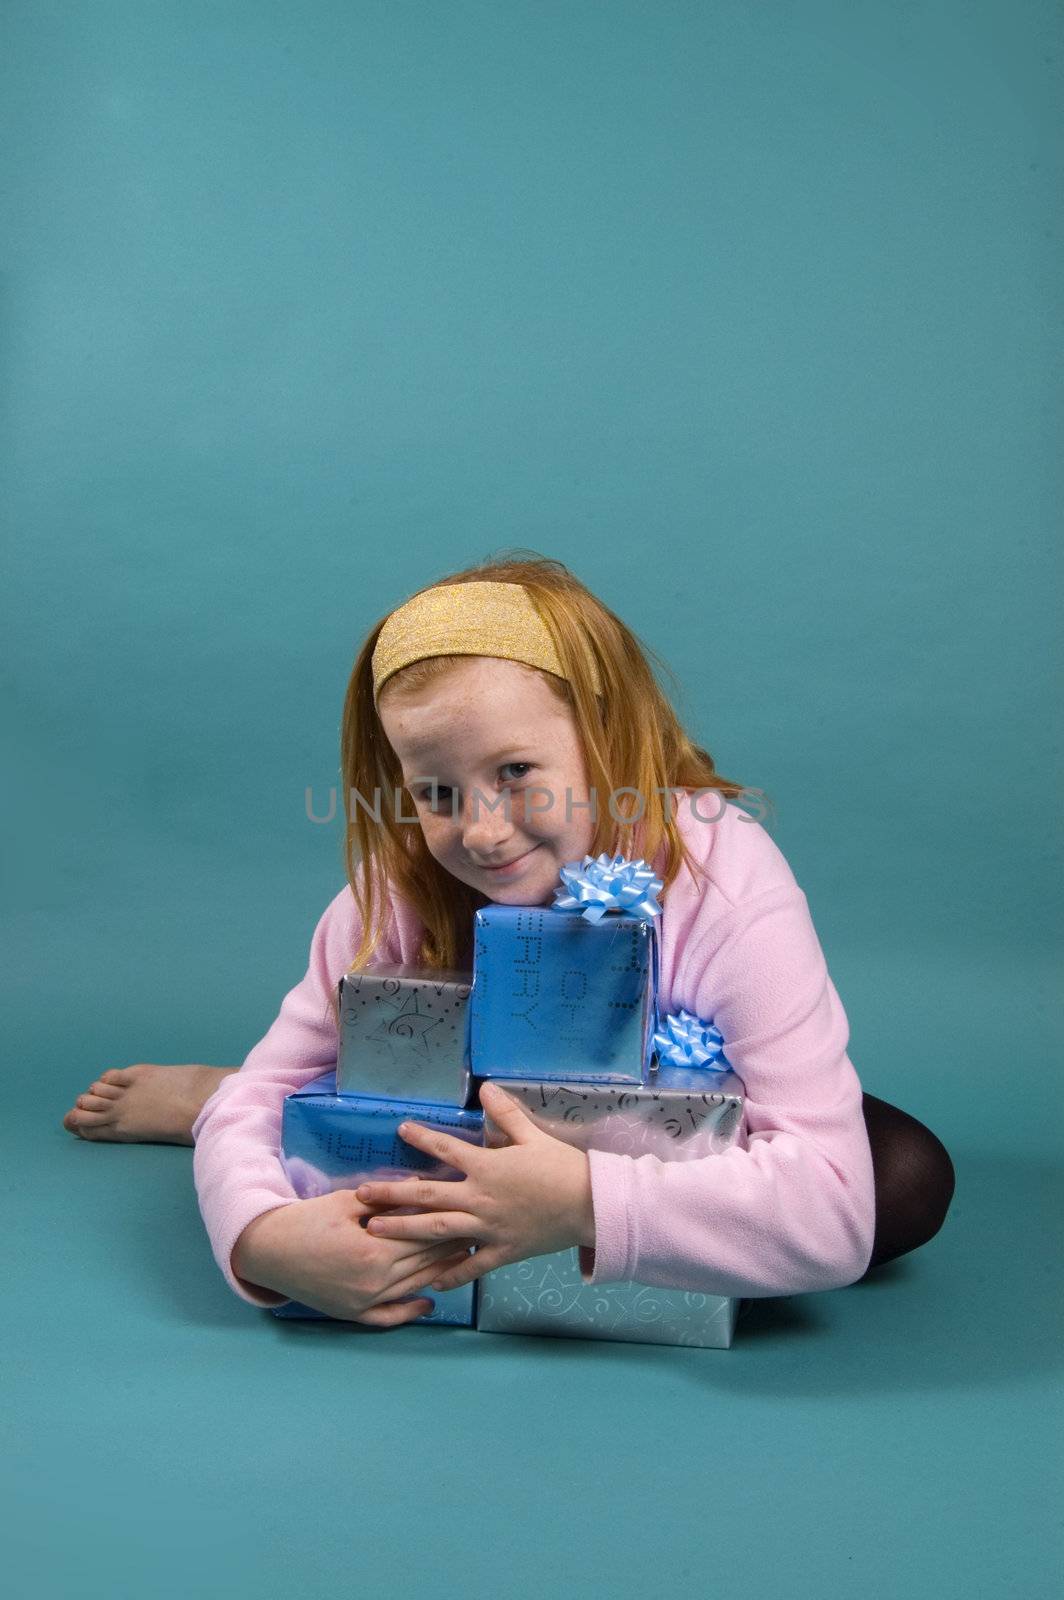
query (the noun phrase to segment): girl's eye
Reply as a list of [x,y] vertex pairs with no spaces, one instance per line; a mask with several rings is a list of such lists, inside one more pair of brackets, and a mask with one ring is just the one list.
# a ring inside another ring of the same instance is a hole
[[[435,794],[437,804],[450,805],[450,790],[448,786],[441,785],[436,787]],[[433,802],[433,791],[429,789],[423,789],[414,795],[415,801],[431,806]]]
[[[437,805],[451,809],[451,786],[438,785],[435,792]],[[432,807],[433,795],[433,790],[422,786],[413,796],[416,802]],[[510,762],[500,767],[500,773],[508,768],[523,768],[526,770],[518,774],[518,778],[524,777],[533,768],[533,763],[527,762]]]

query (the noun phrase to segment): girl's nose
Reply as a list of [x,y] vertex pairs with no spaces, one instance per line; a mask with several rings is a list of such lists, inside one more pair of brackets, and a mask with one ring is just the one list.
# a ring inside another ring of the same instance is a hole
[[513,832],[512,817],[512,800],[508,808],[506,794],[479,798],[473,793],[465,798],[462,815],[462,838],[464,848],[480,855],[489,855]]

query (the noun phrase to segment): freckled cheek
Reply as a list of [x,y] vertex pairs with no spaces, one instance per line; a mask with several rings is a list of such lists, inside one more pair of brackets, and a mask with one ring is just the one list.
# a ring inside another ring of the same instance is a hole
[[448,821],[423,812],[420,819],[422,831],[426,845],[433,856],[441,860],[445,859],[455,848],[457,837],[456,828]]
[[547,835],[556,835],[565,825],[565,799],[564,786],[560,787],[555,779],[544,779],[537,788],[529,792],[528,803],[524,815],[531,831]]
[[538,787],[514,794],[512,798],[511,815],[515,826],[533,835],[549,834],[557,830],[559,818],[559,809],[554,789],[545,783]]

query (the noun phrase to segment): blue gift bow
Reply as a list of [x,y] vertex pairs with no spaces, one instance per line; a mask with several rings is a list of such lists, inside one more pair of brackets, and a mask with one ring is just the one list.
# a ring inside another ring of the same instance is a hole
[[[655,898],[664,885],[643,859],[631,860],[618,853],[611,857],[605,852],[596,859],[588,854],[579,862],[567,863],[561,870],[562,886],[555,888],[554,910],[577,913],[595,924],[610,910],[624,911],[650,923],[663,912]],[[656,924],[652,941],[652,977],[654,1008],[653,1044],[657,1053],[658,1066],[698,1067],[708,1071],[727,1072],[731,1066],[723,1055],[723,1037],[711,1022],[705,1022],[682,1007],[678,1014],[668,1013],[662,1023],[658,1003],[659,966],[658,931]]]
[[678,1014],[669,1013],[659,1031],[654,1031],[653,1040],[657,1053],[659,1066],[694,1067],[709,1071],[726,1072],[731,1069],[722,1053],[723,1037],[711,1022],[707,1023],[682,1007]]
[[562,886],[555,888],[554,910],[566,912],[574,911],[596,924],[608,910],[623,911],[650,922],[663,911],[654,897],[663,890],[663,883],[643,859],[629,860],[619,853],[611,857],[604,852],[597,859],[587,854],[582,862],[573,861],[561,867]]

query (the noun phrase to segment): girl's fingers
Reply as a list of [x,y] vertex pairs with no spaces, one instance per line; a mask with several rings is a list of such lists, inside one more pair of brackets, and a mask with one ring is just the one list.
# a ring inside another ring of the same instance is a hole
[[405,1277],[408,1273],[417,1272],[422,1275],[422,1287],[432,1273],[439,1273],[447,1271],[465,1260],[472,1245],[471,1241],[448,1241],[447,1243],[422,1249],[419,1254],[402,1258],[401,1262],[397,1262],[397,1268]]
[[394,1253],[394,1270],[406,1273],[424,1266],[428,1268],[442,1263],[443,1259],[455,1256],[458,1252],[473,1248],[476,1241],[469,1237],[441,1239],[429,1245],[421,1240],[388,1240],[380,1242],[389,1246]]
[[476,1238],[482,1228],[478,1219],[468,1213],[457,1211],[447,1211],[424,1214],[374,1216],[368,1222],[366,1231],[376,1238],[405,1239],[432,1241],[446,1240],[453,1245],[454,1238],[468,1236]]
[[444,1266],[440,1272],[430,1280],[430,1287],[434,1290],[441,1292],[461,1287],[498,1265],[503,1264],[502,1253],[488,1248],[481,1248],[472,1256],[451,1266]]
[[[401,1262],[405,1270],[412,1270],[412,1264],[407,1258],[424,1256],[426,1260],[437,1259],[444,1254],[450,1254],[463,1247],[471,1248],[478,1242],[472,1235],[456,1233],[436,1238],[429,1243],[422,1239],[384,1239],[379,1242],[390,1247],[397,1261]],[[416,1216],[413,1220],[424,1222],[424,1216]]]
[[416,1178],[392,1181],[370,1181],[359,1185],[355,1192],[357,1198],[365,1204],[376,1206],[417,1206],[429,1210],[446,1210],[452,1205],[460,1205],[464,1185],[454,1182],[437,1182]]
[[505,1091],[495,1081],[487,1080],[481,1086],[479,1093],[482,1107],[487,1111],[492,1120],[513,1143],[527,1143],[542,1132],[522,1103]]
[[389,1327],[416,1320],[417,1317],[430,1312],[434,1309],[434,1303],[429,1297],[421,1297],[415,1300],[398,1303],[393,1301],[367,1309],[358,1316],[351,1320],[371,1326]]
[[424,1290],[427,1277],[441,1272],[454,1270],[464,1260],[465,1252],[456,1254],[453,1249],[454,1241],[450,1241],[451,1250],[441,1259],[436,1249],[426,1250],[415,1268],[388,1289],[389,1299],[364,1311],[352,1320],[372,1326],[389,1327],[412,1321],[434,1309],[432,1298],[421,1293],[415,1300],[404,1300],[400,1297]]
[[[380,1325],[389,1326],[396,1322],[410,1321],[427,1311],[432,1311],[434,1304],[430,1297],[421,1294],[418,1300],[397,1308],[397,1303],[403,1295],[414,1294],[424,1290],[427,1279],[439,1269],[439,1262],[432,1262],[421,1265],[419,1269],[402,1277],[387,1289],[388,1300],[369,1308],[353,1321],[371,1321]],[[417,1308],[411,1314],[407,1308],[412,1304]]]
[[413,1122],[404,1122],[398,1126],[398,1133],[404,1140],[449,1166],[453,1167],[464,1173],[475,1171],[477,1162],[483,1151],[469,1142]]

